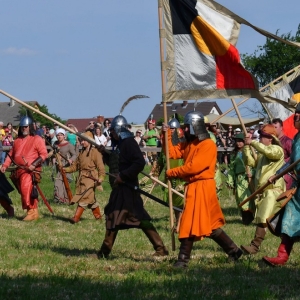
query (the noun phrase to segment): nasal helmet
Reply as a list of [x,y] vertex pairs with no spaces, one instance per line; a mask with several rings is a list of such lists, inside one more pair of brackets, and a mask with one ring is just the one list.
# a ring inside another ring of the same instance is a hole
[[27,116],[23,116],[20,121],[19,127],[20,125],[20,127],[24,126],[28,126],[32,124],[32,119]]
[[197,111],[191,111],[187,113],[184,118],[184,124],[190,125],[190,134],[195,135],[197,136],[200,141],[205,139],[209,138],[209,135],[206,129],[204,121],[204,116],[201,112]]

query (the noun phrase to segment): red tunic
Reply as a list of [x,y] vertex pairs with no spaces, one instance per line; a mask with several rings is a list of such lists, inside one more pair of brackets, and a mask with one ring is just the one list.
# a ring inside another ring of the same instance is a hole
[[[39,156],[45,161],[48,155],[44,140],[39,136],[27,136],[25,137],[19,137],[15,140],[12,148],[9,153],[9,154],[13,159],[16,164],[20,166],[29,167],[35,159],[36,160]],[[30,196],[32,188],[32,172],[25,170],[21,168],[17,168],[16,173],[16,177],[18,181],[18,189],[21,195],[22,205],[23,209],[31,209],[37,207],[37,199],[32,199]],[[7,156],[3,166],[7,168],[12,162],[9,156]]]

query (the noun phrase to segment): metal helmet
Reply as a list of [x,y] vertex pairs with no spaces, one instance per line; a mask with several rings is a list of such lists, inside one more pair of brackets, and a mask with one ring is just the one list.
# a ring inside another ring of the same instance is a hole
[[121,115],[116,116],[113,120],[112,120],[110,129],[113,130],[119,135],[121,131],[121,129],[126,129],[126,125],[128,124],[126,118]]
[[190,134],[195,135],[197,136],[200,141],[205,139],[209,138],[209,135],[206,129],[204,121],[204,117],[202,113],[197,111],[191,111],[187,113],[184,118],[184,124],[186,124],[190,125]]
[[180,124],[178,120],[175,118],[171,119],[168,123],[168,124],[170,127],[171,128],[180,128]]
[[23,116],[20,121],[19,127],[20,125],[20,127],[24,126],[28,126],[32,124],[32,119],[27,116]]

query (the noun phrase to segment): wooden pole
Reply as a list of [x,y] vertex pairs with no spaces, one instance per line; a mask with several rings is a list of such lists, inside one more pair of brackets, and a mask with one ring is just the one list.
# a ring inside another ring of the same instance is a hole
[[[143,171],[141,173],[152,180],[164,187],[168,188],[167,184],[166,184],[158,179],[148,174]],[[178,195],[183,198],[184,198],[184,195],[179,192],[176,190],[172,188],[172,190],[171,188],[172,192]]]
[[[267,88],[272,84],[277,82],[283,79],[284,76],[287,76],[294,72],[299,68],[300,68],[300,65],[298,65],[298,66],[292,69],[283,75],[282,75],[274,80],[263,87],[259,89],[259,91],[263,91]],[[236,108],[234,107],[232,107],[221,115],[219,116],[211,122],[212,124],[216,122],[225,115],[229,113],[230,112]],[[265,104],[261,103],[261,104],[266,111],[270,119],[272,117],[269,111],[266,107]],[[237,106],[239,106],[244,103],[251,98],[246,98],[237,104]]]
[[17,98],[13,96],[2,90],[0,90],[0,93],[17,102],[23,106],[35,112],[49,120],[57,124],[62,128],[63,128],[68,131],[75,134],[81,138],[82,139],[87,141],[96,147],[100,147],[99,146],[98,144],[87,137],[75,131],[63,124],[49,116],[31,106]]
[[[161,33],[159,37],[160,39],[160,51],[161,73],[162,94],[163,96],[166,92],[166,86],[165,73],[162,66],[162,62],[164,61],[164,40],[162,36],[161,37]],[[170,223],[171,231],[172,231],[174,227],[173,208],[171,184],[170,180],[167,181],[168,189],[169,203]],[[166,170],[170,169],[169,151],[168,142],[168,134],[166,131],[164,136],[165,138],[164,142],[165,144],[166,166]],[[159,25],[159,29],[160,33],[163,29],[163,14],[162,9],[161,2],[162,1],[158,0],[158,11]],[[166,124],[168,123],[167,114],[167,109],[166,102],[163,102],[164,122]],[[174,237],[172,234],[172,249],[174,252],[175,248],[174,241]]]
[[[241,125],[245,134],[245,138],[247,134],[246,128],[244,124],[241,116],[237,106],[234,100],[235,99],[231,99],[233,106],[236,112],[239,119]],[[250,176],[249,178],[248,176],[249,187],[252,193],[254,190],[254,188],[253,183]],[[250,148],[252,152],[253,156],[256,161],[257,157],[257,156],[253,148],[250,145]],[[250,173],[250,171],[249,166],[246,166],[246,171],[249,175]]]
[[[231,108],[219,116],[211,122],[210,122],[211,124],[215,123],[224,116],[235,109],[233,106],[232,108]],[[239,106],[251,98],[247,98],[243,100],[236,105]]]

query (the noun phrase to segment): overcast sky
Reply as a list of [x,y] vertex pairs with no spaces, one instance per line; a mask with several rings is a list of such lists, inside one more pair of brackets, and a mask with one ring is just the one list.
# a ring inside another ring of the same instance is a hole
[[[154,105],[161,102],[161,89],[157,0],[117,0],[113,1],[93,0],[84,1],[74,0],[25,0],[0,0],[0,58],[1,62],[0,75],[1,81],[0,88],[23,101],[34,100],[46,105],[51,113],[55,113],[62,118],[88,118],[98,116],[113,117],[118,114],[126,99],[137,94],[147,95],[151,98],[132,101],[125,109],[123,114],[129,122],[141,123],[145,121]],[[279,28],[281,34],[290,32],[294,35],[298,26],[300,4],[299,0],[280,1],[276,0],[254,0],[250,1],[230,0],[219,0],[218,2],[253,24],[273,33]],[[257,46],[265,44],[265,38],[253,30],[242,25],[237,47],[240,53],[252,54]],[[223,112],[230,107],[230,100],[217,100]],[[7,97],[1,96],[0,101],[8,101]]]

